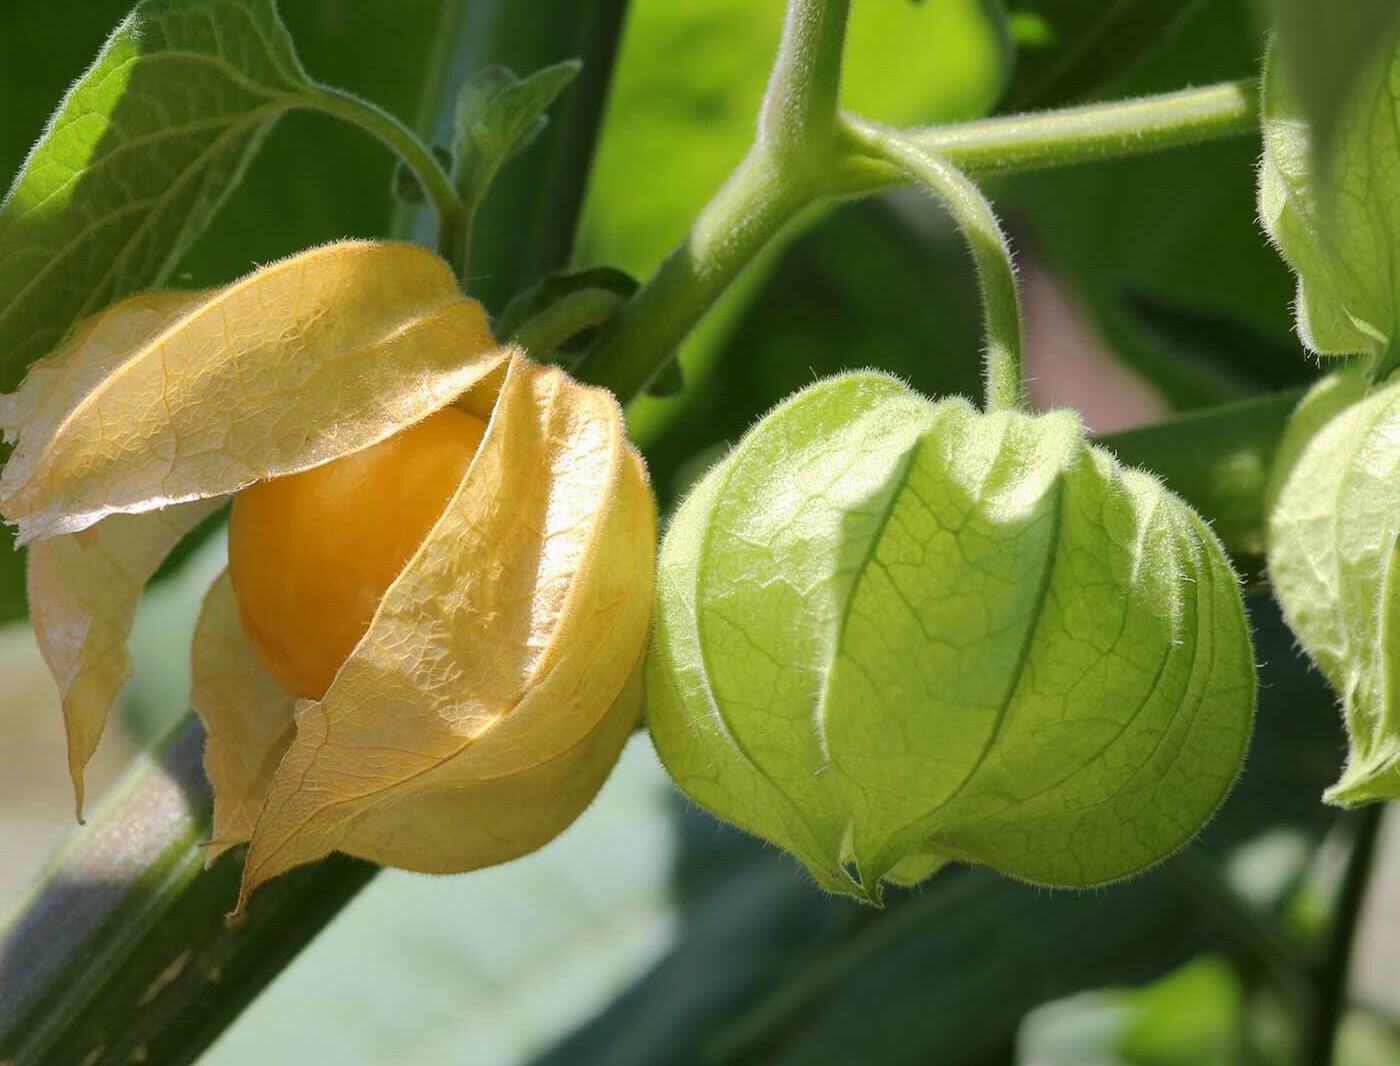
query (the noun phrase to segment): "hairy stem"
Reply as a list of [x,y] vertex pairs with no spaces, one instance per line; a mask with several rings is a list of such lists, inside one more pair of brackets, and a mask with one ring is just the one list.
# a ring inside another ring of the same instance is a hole
[[993,209],[976,184],[936,152],[902,136],[852,119],[847,127],[858,148],[870,157],[895,164],[905,175],[939,199],[952,216],[966,240],[975,263],[983,309],[984,337],[984,384],[987,410],[1019,410],[1024,403],[1022,315],[1011,249]]
[[654,274],[622,310],[598,346],[590,350],[576,371],[581,378],[611,389],[624,403],[640,394],[673,355],[689,331],[714,304],[745,267],[816,199],[805,188],[775,179],[775,168],[768,154],[757,149],[748,156],[697,219],[685,241],[669,254]]
[[1029,170],[1139,155],[1228,136],[1258,132],[1259,87],[1256,80],[1248,79],[1161,94],[1037,113],[998,117],[951,126],[923,128],[912,133],[913,140],[937,151],[959,168],[981,174]]
[[326,86],[317,86],[313,94],[301,100],[303,106],[350,121],[372,134],[397,153],[416,175],[438,218],[438,252],[452,265],[460,278],[464,276],[469,235],[469,218],[447,172],[417,135],[394,116],[373,104],[342,90]]
[[827,152],[834,143],[842,59],[850,0],[789,0],[778,54],[771,73],[758,122],[758,140],[778,156],[795,158]]
[[[592,381],[612,388],[625,403],[637,395],[740,273],[805,210],[839,198],[862,196],[903,183],[906,179],[896,164],[856,154],[837,155],[820,183],[813,182],[810,170],[778,169],[760,141],[704,211],[693,229],[634,297],[613,329],[590,353],[578,370]],[[1133,156],[1257,131],[1257,83],[1244,80],[1135,99],[907,132],[908,139],[963,171],[975,174],[1013,172]]]

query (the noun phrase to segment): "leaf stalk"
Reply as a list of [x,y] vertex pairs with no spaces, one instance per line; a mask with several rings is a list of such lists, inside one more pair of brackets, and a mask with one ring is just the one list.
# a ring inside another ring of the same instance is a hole
[[447,171],[417,135],[396,117],[372,103],[338,88],[317,85],[314,92],[298,100],[301,106],[340,118],[355,124],[373,135],[395,152],[416,175],[438,218],[437,246],[439,254],[452,265],[459,280],[465,280],[471,233],[470,218]]

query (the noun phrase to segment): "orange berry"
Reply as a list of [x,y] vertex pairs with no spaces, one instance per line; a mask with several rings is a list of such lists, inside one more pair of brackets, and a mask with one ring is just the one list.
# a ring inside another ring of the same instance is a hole
[[229,570],[244,629],[259,660],[282,686],[295,695],[319,700],[364,633],[388,588],[418,548],[456,490],[486,431],[484,421],[449,407],[371,447],[301,473],[254,484],[235,496],[229,526]]

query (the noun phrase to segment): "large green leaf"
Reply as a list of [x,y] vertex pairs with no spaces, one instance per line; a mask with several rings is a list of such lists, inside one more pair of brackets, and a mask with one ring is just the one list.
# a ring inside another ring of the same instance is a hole
[[1324,147],[1302,109],[1277,57],[1268,64],[1263,100],[1264,160],[1260,171],[1259,202],[1263,223],[1298,276],[1298,330],[1305,345],[1320,354],[1368,353],[1378,360],[1382,373],[1400,363],[1400,210],[1393,184],[1400,158],[1400,18],[1391,31],[1376,42],[1352,73],[1350,94],[1336,111],[1337,133]]
[[1018,47],[1015,68],[1002,105],[1005,110],[1017,111],[1058,105],[1081,97],[1121,77],[1207,0],[1037,0],[1017,7],[1010,22]]
[[163,282],[233,188],[272,122],[310,86],[270,0],[144,0],[110,37],[94,64],[70,89],[12,185],[0,210],[0,387],[13,387],[31,360],[51,347],[75,320],[125,294]]
[[671,814],[673,792],[643,737],[636,739],[587,813],[554,844],[517,862],[463,878],[433,878],[387,870],[200,1061],[208,1066],[252,1063],[334,1062],[339,1066],[374,1066],[385,1063],[520,1063],[583,1023],[663,954],[673,939],[676,917],[668,882],[679,842]]
[[[175,276],[182,284],[219,285],[247,272],[252,264],[267,262],[333,238],[407,235],[405,226],[394,226],[396,208],[388,193],[396,157],[383,145],[350,124],[317,112],[293,110],[275,124],[241,181],[207,231],[183,259]],[[457,75],[448,68],[463,0],[368,0],[350,5],[337,0],[298,0],[282,4],[282,14],[306,67],[322,82],[346,88],[398,115],[422,134],[430,132],[439,85],[449,104]]]

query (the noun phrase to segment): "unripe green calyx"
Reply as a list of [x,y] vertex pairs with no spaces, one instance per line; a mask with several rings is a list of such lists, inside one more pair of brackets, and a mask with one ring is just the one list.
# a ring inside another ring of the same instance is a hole
[[1350,743],[1349,757],[1341,779],[1324,794],[1324,799],[1345,807],[1400,796],[1400,650],[1400,587],[1397,583],[1397,545],[1400,541],[1400,382],[1372,390],[1364,367],[1357,365],[1325,379],[1313,388],[1295,413],[1278,451],[1271,494],[1268,549],[1271,584],[1293,631],[1341,698]]
[[1192,510],[1147,474],[1123,469],[1108,453],[1088,445],[1074,414],[979,413],[962,400],[928,401],[886,375],[860,372],[816,383],[771,412],[703,479],[675,516],[661,551],[655,633],[647,662],[648,727],[663,761],[681,788],[710,811],[792,851],[826,889],[879,901],[882,881],[917,882],[951,859],[984,863],[1023,879],[1081,886],[1125,876],[1163,858],[1189,838],[1218,805],[1237,774],[1251,724],[1255,682],[1251,647],[1237,582],[1215,537]]

